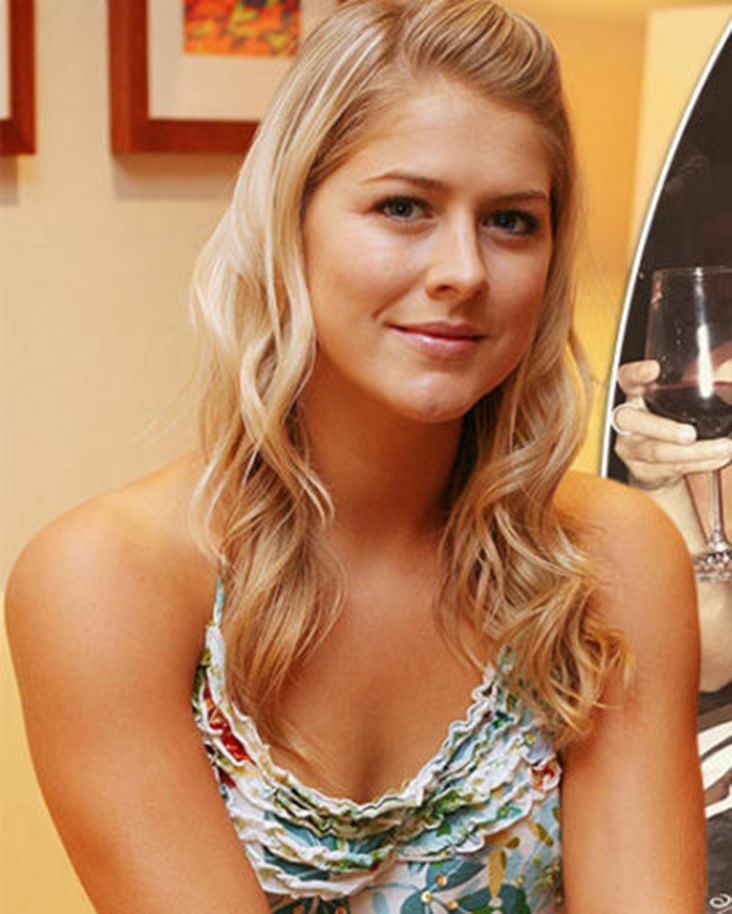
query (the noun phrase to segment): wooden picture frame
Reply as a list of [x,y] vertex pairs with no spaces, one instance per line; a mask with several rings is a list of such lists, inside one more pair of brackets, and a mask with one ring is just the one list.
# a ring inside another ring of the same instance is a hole
[[34,70],[34,11],[33,0],[7,0],[8,20],[0,24],[0,28],[6,29],[8,64],[8,117],[0,117],[0,155],[30,154],[35,152],[35,93]]
[[255,133],[258,120],[183,119],[151,116],[150,72],[148,0],[108,0],[110,87],[111,145],[114,154],[153,152],[243,153],[247,149]]

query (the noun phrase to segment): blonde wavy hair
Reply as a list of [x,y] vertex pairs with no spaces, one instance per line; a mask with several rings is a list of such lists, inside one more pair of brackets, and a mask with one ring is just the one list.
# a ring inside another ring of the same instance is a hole
[[298,402],[316,359],[316,341],[304,270],[301,220],[310,193],[360,146],[376,116],[404,95],[405,88],[441,76],[531,116],[543,134],[552,168],[551,213],[554,245],[543,308],[532,345],[510,377],[466,414],[441,544],[442,584],[434,604],[443,632],[451,641],[460,617],[510,651],[513,686],[547,718],[559,745],[586,731],[609,670],[625,660],[623,641],[586,607],[594,576],[571,521],[559,514],[552,500],[583,436],[588,395],[585,367],[571,327],[572,265],[577,213],[576,163],[555,51],[540,28],[489,0],[350,0],[325,20],[304,43],[247,155],[230,205],[200,257],[193,282],[194,317],[203,338],[201,432],[206,465],[192,504],[196,528],[221,561],[226,597],[227,682],[231,698],[270,742],[294,748],[298,737],[279,712],[282,691],[298,665],[325,637],[339,614],[344,589],[338,568],[322,542],[334,510],[328,491],[311,467]]

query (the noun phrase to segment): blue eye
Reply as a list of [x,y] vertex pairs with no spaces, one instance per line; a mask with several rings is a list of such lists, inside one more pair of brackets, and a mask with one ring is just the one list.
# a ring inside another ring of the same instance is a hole
[[489,224],[494,227],[511,235],[518,236],[523,236],[533,234],[539,227],[539,221],[535,216],[530,213],[517,210],[503,210],[493,213],[489,218]]
[[391,197],[379,203],[376,208],[379,211],[390,218],[401,221],[411,221],[424,214],[424,204],[414,199],[406,197]]

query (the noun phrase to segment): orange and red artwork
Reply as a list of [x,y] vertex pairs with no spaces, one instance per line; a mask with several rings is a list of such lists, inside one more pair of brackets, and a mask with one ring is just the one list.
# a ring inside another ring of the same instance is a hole
[[187,54],[240,55],[262,57],[280,57],[291,56],[296,52],[300,26],[300,0],[184,0],[184,49]]

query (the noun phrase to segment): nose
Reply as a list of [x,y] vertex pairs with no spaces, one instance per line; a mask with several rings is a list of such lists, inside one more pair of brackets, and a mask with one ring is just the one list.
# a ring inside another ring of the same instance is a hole
[[443,230],[435,234],[426,280],[427,292],[431,297],[446,300],[469,300],[488,289],[488,277],[479,232],[472,219],[465,218],[444,224]]

